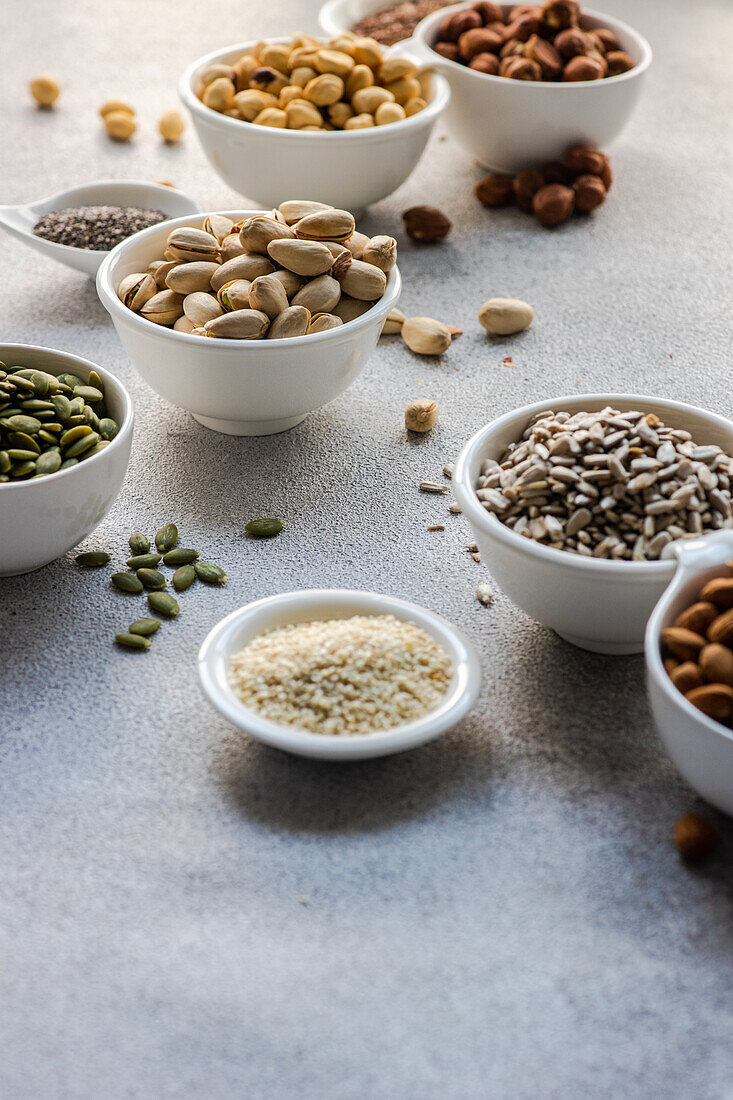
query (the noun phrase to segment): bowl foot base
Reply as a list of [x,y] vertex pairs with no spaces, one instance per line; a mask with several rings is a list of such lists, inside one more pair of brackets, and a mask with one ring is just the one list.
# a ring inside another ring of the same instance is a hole
[[229,435],[248,436],[263,436],[287,431],[303,421],[306,414],[281,419],[248,421],[244,420],[230,420],[192,414],[194,419],[203,426],[212,430]]
[[644,652],[644,643],[642,638],[638,642],[621,643],[605,642],[573,635],[565,634],[557,630],[556,632],[560,638],[577,647],[592,652],[609,655],[630,655]]

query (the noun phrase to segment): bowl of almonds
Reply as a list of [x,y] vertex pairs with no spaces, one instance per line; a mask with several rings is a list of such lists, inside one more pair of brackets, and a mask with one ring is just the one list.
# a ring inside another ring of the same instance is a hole
[[482,557],[497,582],[516,605],[573,644],[592,651],[613,654],[642,652],[647,618],[674,574],[676,546],[733,526],[733,423],[711,412],[674,401],[645,396],[588,394],[557,398],[507,413],[476,433],[462,450],[452,478],[456,499],[473,528]]
[[538,5],[508,5],[479,0],[467,6],[452,6],[425,17],[402,48],[447,76],[453,93],[446,117],[454,136],[479,163],[509,175],[557,159],[568,146],[587,143],[604,149],[620,135],[636,108],[652,55],[648,42],[630,26],[602,13],[581,8],[577,0],[550,0]]
[[705,799],[725,813],[733,815],[733,531],[728,530],[676,546],[677,567],[672,581],[653,610],[647,627],[645,645],[648,690],[656,725],[669,756],[683,777]]
[[398,302],[401,289],[394,238],[359,234],[352,213],[314,200],[287,200],[273,210],[227,211],[171,220],[141,232],[116,247],[99,268],[96,288],[135,367],[153,389],[174,405],[189,410],[202,425],[228,434],[261,435],[287,430],[346,389],[363,369],[379,338],[386,317]]
[[180,78],[179,95],[190,113],[201,144],[215,171],[237,192],[263,204],[281,203],[292,195],[317,195],[322,201],[357,211],[389,195],[407,179],[420,159],[437,120],[449,101],[450,89],[444,77],[419,68],[414,59],[388,52],[375,41],[348,33],[323,41],[304,34],[229,47],[210,54],[193,63]]

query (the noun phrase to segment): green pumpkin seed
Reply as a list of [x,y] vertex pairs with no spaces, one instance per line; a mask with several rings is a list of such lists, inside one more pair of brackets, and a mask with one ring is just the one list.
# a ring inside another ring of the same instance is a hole
[[17,461],[35,460],[37,456],[37,452],[28,449],[20,448],[8,448],[7,453],[12,460]]
[[57,437],[53,434],[45,429],[41,429],[37,434],[39,439],[43,440],[44,442],[49,443],[53,445],[57,445]]
[[52,400],[55,411],[60,420],[65,421],[71,414],[71,404],[67,397],[62,394],[52,396]]
[[105,417],[99,420],[99,427],[98,429],[103,439],[110,440],[114,439],[119,430],[117,423],[112,419],[108,417]]
[[90,434],[78,439],[70,446],[66,448],[65,453],[66,457],[78,457],[84,454],[98,442],[100,438],[97,432],[90,430]]
[[35,393],[35,386],[30,380],[16,373],[12,374],[12,380],[17,389],[30,393]]
[[174,588],[178,591],[184,591],[189,588],[196,578],[196,574],[193,565],[189,564],[185,564],[176,569],[173,575],[172,580]]
[[87,405],[84,410],[83,417],[84,422],[90,426],[95,430],[98,430],[99,424],[99,418],[91,407]]
[[227,576],[223,569],[214,563],[198,561],[194,563],[193,567],[198,578],[208,584],[225,584],[227,581]]
[[161,555],[154,553],[146,553],[135,555],[129,558],[126,563],[131,570],[148,569],[154,568],[161,561]]
[[15,465],[10,472],[10,476],[14,478],[25,477],[36,472],[35,461],[27,460]]
[[83,380],[73,374],[67,372],[58,375],[58,380],[67,386],[73,391],[76,387],[85,385],[84,384]]
[[151,635],[157,631],[161,625],[161,620],[157,618],[142,618],[130,624],[129,633],[134,635],[147,636]]
[[94,403],[103,401],[103,395],[102,391],[93,386],[86,385],[82,385],[74,387],[74,398],[80,398],[85,402],[90,402]]
[[97,454],[104,450],[109,444],[109,441],[105,440],[101,440],[96,443],[94,447],[85,452],[83,458],[88,458],[95,454]]
[[86,568],[97,568],[105,565],[111,560],[111,556],[105,552],[97,551],[92,551],[79,554],[75,559],[76,564]]
[[85,403],[82,397],[73,397],[70,402],[71,406],[71,412],[72,416],[82,415],[85,407]]
[[54,407],[52,402],[37,398],[28,398],[21,401],[21,406],[27,413],[46,412],[54,412]]
[[157,549],[162,552],[168,551],[173,548],[178,540],[178,530],[175,524],[169,523],[158,530],[155,536],[155,544]]
[[119,633],[115,635],[115,642],[120,645],[131,649],[146,650],[150,648],[150,642],[148,638],[136,633]]
[[165,588],[167,585],[166,577],[160,571],[150,568],[138,568],[136,571],[138,577],[146,589],[157,590]]
[[15,448],[21,448],[39,454],[41,450],[38,444],[33,437],[22,432],[10,432],[8,435],[8,442]]
[[284,522],[276,518],[263,518],[249,521],[244,528],[249,536],[255,538],[270,538],[276,536],[283,530],[285,526]]
[[97,389],[103,392],[104,390],[104,385],[101,376],[94,369],[89,371],[88,385]]
[[40,396],[47,394],[57,380],[45,372],[36,370],[31,372],[28,377],[33,384],[35,392]]
[[36,463],[36,473],[44,476],[55,472],[60,469],[62,460],[60,454],[56,451],[49,450],[37,458]]
[[71,467],[76,465],[80,461],[76,458],[72,458],[64,460],[61,464],[59,470],[64,470]]
[[133,573],[121,572],[113,573],[110,579],[113,585],[125,593],[136,594],[143,592],[143,585],[140,579]]
[[92,433],[92,428],[82,423],[71,428],[64,432],[59,441],[62,448],[66,448],[74,443],[78,440]]
[[168,593],[159,591],[149,591],[147,598],[151,610],[166,617],[175,617],[180,613],[180,608],[178,603],[173,596]]
[[168,565],[184,565],[195,561],[200,557],[200,553],[192,549],[184,548],[177,548],[167,552],[163,557],[164,563]]
[[147,554],[150,549],[150,541],[145,535],[135,531],[129,538],[129,545],[133,555]]
[[6,419],[6,426],[10,427],[13,431],[24,432],[30,434],[34,434],[41,428],[42,424],[37,418],[23,414],[16,414]]
[[11,464],[11,458],[6,450],[0,450],[0,473],[6,473],[10,470]]

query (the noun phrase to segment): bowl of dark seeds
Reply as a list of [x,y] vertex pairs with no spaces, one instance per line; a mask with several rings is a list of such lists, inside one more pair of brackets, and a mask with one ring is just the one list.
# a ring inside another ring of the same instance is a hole
[[641,652],[647,618],[674,573],[678,545],[733,525],[733,422],[711,412],[681,403],[645,396],[588,394],[539,403],[506,414],[479,431],[464,447],[452,478],[457,500],[472,525],[481,555],[498,583],[517,606],[577,646],[598,652],[617,654]]
[[19,344],[0,344],[0,577],[24,573],[48,564],[76,545],[102,521],[121,488],[129,461],[133,427],[132,402],[126,390],[113,375],[88,360],[49,348]]
[[102,181],[76,187],[30,204],[0,207],[0,227],[51,258],[90,275],[95,275],[102,261],[111,249],[139,231],[169,219],[199,212],[200,207],[184,193],[166,185],[131,181]]

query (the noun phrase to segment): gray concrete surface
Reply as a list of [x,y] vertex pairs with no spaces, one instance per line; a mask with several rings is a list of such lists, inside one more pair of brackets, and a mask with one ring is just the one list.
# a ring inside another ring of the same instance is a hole
[[[138,408],[133,457],[124,489],[107,519],[84,546],[109,548],[122,560],[128,533],[176,519],[185,540],[228,569],[226,590],[193,589],[146,657],[114,651],[110,636],[130,619],[130,601],[107,590],[104,576],[80,574],[68,557],[31,576],[0,581],[0,882],[0,1094],[4,1100],[223,1100],[445,1100],[638,1097],[713,1100],[732,1096],[731,823],[706,810],[723,835],[719,853],[699,871],[682,866],[670,842],[676,817],[701,805],[663,756],[645,701],[642,659],[607,659],[574,650],[515,610],[500,592],[488,610],[473,599],[488,571],[463,552],[467,524],[418,490],[482,423],[516,406],[567,391],[611,389],[672,395],[730,414],[731,159],[729,46],[733,15],[725,0],[608,0],[607,8],[647,33],[657,53],[642,108],[612,153],[617,184],[598,216],[549,234],[518,212],[487,213],[475,203],[470,189],[479,172],[442,127],[419,170],[401,191],[371,210],[364,228],[398,235],[407,311],[437,315],[466,330],[442,361],[421,360],[385,341],[354,388],[287,435],[256,441],[215,436],[160,400],[136,377],[89,282],[2,237],[1,337],[61,347],[99,361],[128,383]],[[380,762],[335,767],[290,758],[241,738],[201,697],[194,668],[198,645],[220,616],[256,597],[317,584],[375,588],[423,603],[462,625],[481,651],[485,681],[480,703],[458,730],[430,747]],[[7,0],[0,13],[2,130],[0,202],[16,202],[97,177],[170,178],[212,209],[237,201],[210,171],[190,129],[178,148],[163,149],[153,128],[157,115],[175,103],[176,76],[190,59],[230,41],[315,26],[315,2],[251,0],[240,7],[190,2],[114,5]],[[532,331],[505,344],[488,343],[474,319],[480,302],[497,294],[526,297],[537,310]],[[449,212],[455,229],[441,250],[415,247],[401,233],[400,211],[422,201]],[[111,94],[128,97],[140,109],[140,133],[129,148],[106,142],[95,111]],[[441,402],[440,429],[408,444],[400,427],[404,404],[421,394]],[[25,81],[48,68],[64,85],[58,112],[41,116],[27,104]],[[244,522],[260,513],[284,515],[288,531],[276,541],[253,545],[243,538]]]

